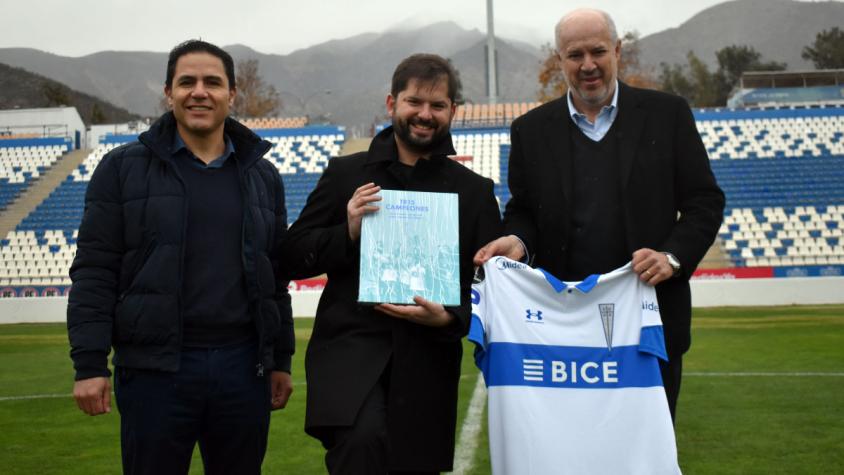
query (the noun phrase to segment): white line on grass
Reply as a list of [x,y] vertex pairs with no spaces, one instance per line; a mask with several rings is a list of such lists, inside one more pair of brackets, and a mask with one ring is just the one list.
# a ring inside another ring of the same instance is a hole
[[705,377],[790,377],[844,377],[844,372],[684,372],[682,376]]
[[476,383],[459,436],[455,456],[455,460],[453,474],[463,474],[471,470],[479,441],[479,438],[482,426],[482,420],[483,412],[486,401],[486,388],[481,374],[479,372]]
[[[844,377],[844,372],[684,372],[682,376],[701,377]],[[466,429],[466,425],[470,420],[470,416],[475,405],[479,405],[481,412],[486,399],[486,390],[482,380],[482,376],[478,373],[478,382],[474,391],[470,404],[469,412],[464,422],[464,426],[461,430],[460,441],[464,440],[463,433]],[[30,400],[72,397],[71,393],[64,394],[42,394],[11,396],[0,396],[0,402],[23,400]],[[306,386],[306,382],[302,381],[298,382],[294,382],[294,388],[299,387]],[[474,376],[466,374],[461,376],[462,379]],[[475,416],[479,419],[483,415],[479,413]]]
[[[50,399],[57,398],[72,398],[74,394],[70,393],[63,394],[37,394],[31,395],[9,396],[0,396],[0,402],[24,400]],[[300,382],[294,382],[294,387],[306,386],[306,382],[302,381]],[[114,397],[114,392],[112,392],[112,397]]]
[[6,396],[0,397],[0,402],[22,400],[46,399],[59,398],[71,398],[73,394],[67,393],[65,394],[41,394],[33,395],[11,396]]

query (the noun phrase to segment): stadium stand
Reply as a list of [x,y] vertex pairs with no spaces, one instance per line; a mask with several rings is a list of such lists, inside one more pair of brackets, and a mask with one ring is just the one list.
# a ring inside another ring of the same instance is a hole
[[295,221],[304,205],[308,195],[314,187],[330,158],[338,156],[345,139],[344,127],[332,126],[312,126],[298,129],[256,129],[256,133],[274,144],[273,148],[267,157],[278,169],[284,180],[289,223]]
[[25,139],[6,139],[0,140],[0,211],[17,198],[22,192],[63,154],[73,148],[70,139],[60,138],[27,138]]
[[240,120],[242,121],[240,122],[251,129],[267,129],[290,128],[298,128],[305,127],[309,120],[305,117],[279,117],[277,118],[252,118]]
[[508,127],[512,120],[538,106],[539,102],[525,103],[483,104],[463,104],[458,107],[453,122],[453,128],[474,127]]
[[719,183],[727,195],[726,217],[718,236],[734,265],[742,267],[844,264],[844,242],[842,238],[844,197],[844,106],[798,107],[726,111],[706,111],[696,114],[699,129]]
[[[472,160],[460,160],[465,165],[477,173],[492,179],[497,183],[502,182],[501,164],[505,162],[509,153],[503,155],[504,159],[502,161],[502,145],[509,145],[509,130],[505,128],[491,128],[489,129],[456,129],[453,134],[453,140],[458,156],[472,157]],[[506,175],[502,178],[506,180]]]
[[844,236],[842,232],[844,224],[844,205],[830,205],[828,206],[764,207],[760,209],[746,208],[733,208],[726,217],[719,234],[724,241],[725,247],[737,266],[776,266],[844,264]]
[[781,106],[785,105],[840,104],[844,103],[844,90],[841,86],[844,82],[844,69],[828,69],[826,70],[798,71],[749,71],[742,73],[736,89],[728,101],[728,107],[747,107],[772,105]]
[[[727,209],[719,237],[732,265],[742,267],[844,264],[844,218],[844,106],[803,106],[799,107],[729,110],[703,110],[695,112],[697,125],[712,162],[713,170],[727,196]],[[496,181],[496,193],[502,206],[510,198],[506,184],[509,135],[506,128],[457,128],[453,132],[458,162]]]
[[[844,105],[695,111],[696,121],[716,175],[727,196],[727,207],[718,242],[733,266],[750,268],[804,266],[832,269],[844,265],[844,115]],[[105,136],[84,162],[0,243],[0,295],[40,295],[65,292],[68,284],[67,271],[75,251],[76,232],[82,213],[84,193],[91,174],[104,154],[119,144],[135,139],[133,135]],[[295,128],[254,129],[274,145],[267,158],[276,166],[285,181],[289,222],[295,220],[329,159],[338,155],[346,140],[344,128],[333,126],[314,126]],[[502,208],[509,198],[506,180],[510,148],[508,124],[489,126],[500,119],[496,113],[517,115],[515,107],[503,105],[483,112],[464,105],[461,122],[452,129],[458,162],[495,181],[495,191]],[[29,176],[13,167],[14,176]],[[519,112],[533,106],[524,103]],[[10,188],[3,177],[3,190]]]
[[[68,270],[75,254],[76,238],[84,207],[84,194],[94,170],[104,155],[117,146],[136,139],[135,135],[107,135],[79,166],[42,202],[12,230],[0,244],[0,296],[56,295],[64,293],[70,284]],[[329,159],[338,155],[345,138],[344,128],[335,126],[274,129],[256,129],[256,133],[274,144],[267,157],[279,170],[285,181],[290,223],[295,219]]]
[[33,133],[13,133],[6,131],[0,130],[0,140],[9,139],[19,139],[38,138],[42,136],[41,134]]

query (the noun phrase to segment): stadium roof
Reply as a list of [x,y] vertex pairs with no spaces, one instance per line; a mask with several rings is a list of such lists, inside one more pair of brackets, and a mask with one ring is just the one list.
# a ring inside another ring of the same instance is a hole
[[746,89],[756,88],[807,87],[830,86],[844,85],[844,69],[836,69],[834,70],[794,71],[762,71],[746,72],[742,74],[740,81],[740,89]]

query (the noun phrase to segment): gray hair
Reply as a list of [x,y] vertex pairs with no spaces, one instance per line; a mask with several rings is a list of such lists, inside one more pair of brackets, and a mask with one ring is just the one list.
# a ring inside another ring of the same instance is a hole
[[618,36],[615,24],[610,15],[605,11],[597,9],[579,9],[568,13],[559,20],[555,27],[555,38],[556,48],[558,52],[562,50],[561,37],[563,32],[564,24],[573,14],[588,11],[594,12],[600,14],[603,18],[610,35],[611,42],[614,44],[618,41]]

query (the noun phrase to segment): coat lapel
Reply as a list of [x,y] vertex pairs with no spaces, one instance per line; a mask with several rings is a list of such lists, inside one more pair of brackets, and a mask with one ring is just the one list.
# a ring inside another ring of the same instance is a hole
[[563,194],[564,202],[569,202],[572,195],[572,162],[570,145],[572,120],[568,113],[568,107],[566,97],[558,99],[554,110],[548,117],[543,133],[546,139],[544,143],[548,144],[550,160],[552,167],[549,171],[553,170],[554,176],[559,177],[559,181],[553,179],[552,182],[562,183],[561,190]]
[[637,146],[640,141],[646,117],[646,111],[636,94],[626,85],[619,81],[618,114],[616,121],[619,126],[618,130],[619,178],[622,191],[626,190],[630,175],[636,155]]

